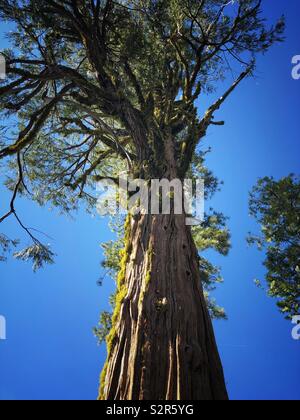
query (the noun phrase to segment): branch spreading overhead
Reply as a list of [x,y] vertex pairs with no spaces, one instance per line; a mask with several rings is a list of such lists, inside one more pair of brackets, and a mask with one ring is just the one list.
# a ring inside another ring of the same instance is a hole
[[[73,211],[81,199],[93,205],[95,201],[93,194],[95,180],[107,177],[116,178],[121,171],[129,170],[132,176],[143,178],[163,177],[167,163],[163,158],[166,146],[174,151],[175,171],[182,179],[191,167],[197,148],[205,136],[210,125],[223,125],[224,121],[214,121],[214,115],[242,81],[255,70],[255,55],[267,51],[273,43],[283,39],[284,19],[279,19],[275,26],[268,28],[261,14],[261,0],[226,1],[222,0],[173,0],[168,2],[149,0],[0,0],[0,18],[13,24],[13,29],[8,36],[12,47],[2,52],[6,60],[6,79],[0,81],[0,114],[6,125],[1,128],[0,164],[8,168],[6,185],[14,192],[9,215],[16,215],[14,204],[18,194],[28,194],[40,204],[50,203],[66,212]],[[239,74],[229,89],[211,105],[209,101],[215,89],[232,72]],[[200,103],[208,103],[204,117],[199,116],[198,107]],[[0,221],[7,220],[5,214]]]

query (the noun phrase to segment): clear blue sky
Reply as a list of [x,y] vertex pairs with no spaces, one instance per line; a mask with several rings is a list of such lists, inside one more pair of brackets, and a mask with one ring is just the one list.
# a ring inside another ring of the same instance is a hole
[[[214,149],[207,163],[226,184],[213,202],[214,207],[229,216],[233,247],[229,257],[220,257],[214,253],[209,253],[212,260],[222,267],[225,282],[216,293],[219,303],[225,306],[230,321],[215,323],[217,339],[223,361],[229,391],[231,399],[300,399],[300,342],[291,339],[291,324],[278,313],[275,302],[254,286],[253,279],[264,277],[263,255],[247,247],[245,240],[247,233],[256,228],[248,213],[248,192],[260,176],[272,175],[278,178],[293,172],[300,174],[299,104],[300,100],[300,83],[291,78],[291,57],[300,53],[300,5],[298,0],[264,0],[266,14],[271,21],[284,13],[287,18],[287,41],[259,59],[256,79],[248,79],[233,95],[219,114],[220,118],[226,120],[226,126],[211,129],[205,143]],[[0,314],[7,318],[7,341],[0,341],[0,399],[96,399],[98,380],[105,357],[105,348],[97,346],[91,330],[97,323],[100,311],[106,308],[111,285],[108,280],[101,289],[95,284],[101,273],[101,251],[99,244],[111,237],[106,221],[81,213],[72,221],[48,209],[41,209],[29,202],[19,201],[18,206],[25,221],[46,232],[54,238],[52,244],[58,254],[55,265],[33,274],[30,265],[10,260],[0,266]],[[11,237],[20,237],[20,231],[11,220],[0,228]],[[4,212],[9,196],[1,186],[0,213]],[[0,23],[0,49],[6,45],[3,35],[6,28]]]

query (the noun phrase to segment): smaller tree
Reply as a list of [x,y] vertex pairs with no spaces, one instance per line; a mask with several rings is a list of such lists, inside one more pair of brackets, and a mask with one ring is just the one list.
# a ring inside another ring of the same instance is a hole
[[[251,244],[256,244],[260,250],[266,250],[266,259],[264,264],[267,269],[266,279],[268,288],[268,294],[272,297],[279,299],[278,304],[280,310],[288,319],[300,313],[300,179],[293,174],[278,181],[268,177],[259,180],[250,195],[250,214],[258,221],[261,226],[261,234],[257,236],[250,235],[247,241]],[[261,287],[261,282],[257,279],[256,284]]]

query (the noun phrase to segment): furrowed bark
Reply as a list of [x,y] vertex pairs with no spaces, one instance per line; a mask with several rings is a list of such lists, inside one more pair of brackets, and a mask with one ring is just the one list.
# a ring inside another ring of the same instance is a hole
[[185,215],[146,215],[128,219],[126,230],[126,249],[124,253],[123,265],[119,278],[119,300],[114,317],[114,326],[108,341],[108,359],[102,374],[100,399],[111,400],[228,400],[223,372],[201,284],[198,256],[190,230],[185,223]]

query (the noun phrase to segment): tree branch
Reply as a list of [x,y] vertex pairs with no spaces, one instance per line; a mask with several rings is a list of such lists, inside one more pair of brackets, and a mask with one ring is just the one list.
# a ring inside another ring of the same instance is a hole
[[213,116],[216,111],[220,109],[221,106],[230,95],[243,80],[253,71],[255,63],[253,61],[248,68],[243,72],[241,74],[238,78],[224,94],[224,95],[219,98],[214,104],[210,106],[200,124],[201,126],[201,132],[204,128],[206,132],[206,130],[208,126],[212,123]]
[[73,83],[64,87],[56,97],[49,102],[45,107],[33,114],[26,128],[19,135],[17,142],[5,148],[0,151],[0,159],[10,155],[13,155],[20,152],[23,148],[27,146],[34,141],[37,136],[50,115],[53,109],[59,102],[63,97],[73,86]]

